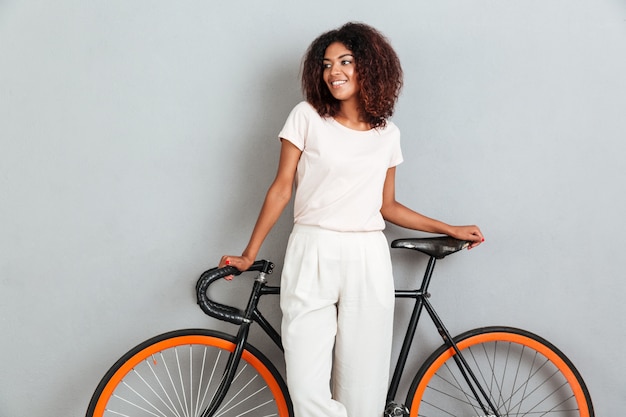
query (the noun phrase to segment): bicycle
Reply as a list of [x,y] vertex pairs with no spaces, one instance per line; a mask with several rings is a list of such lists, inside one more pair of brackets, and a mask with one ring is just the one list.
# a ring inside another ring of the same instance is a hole
[[[472,329],[453,338],[429,301],[429,288],[436,261],[467,247],[470,243],[445,237],[399,239],[392,242],[391,247],[410,249],[427,254],[429,258],[420,287],[415,290],[396,290],[396,299],[411,299],[415,302],[389,386],[384,417],[416,416],[499,417],[507,416],[594,417],[590,394],[580,374],[569,359],[551,343],[537,335],[521,329],[497,326]],[[141,343],[119,359],[103,377],[90,401],[86,417],[133,417],[154,416],[161,417],[294,416],[287,387],[276,368],[263,353],[248,343],[250,325],[255,321],[282,351],[280,336],[257,307],[261,296],[279,294],[279,287],[267,285],[267,276],[275,267],[270,261],[255,261],[249,271],[257,271],[245,311],[209,299],[207,291],[211,284],[230,275],[240,275],[234,267],[214,268],[202,273],[196,284],[198,303],[204,312],[210,316],[239,326],[236,336],[212,330],[191,329],[168,332]],[[395,401],[421,314],[425,308],[443,340],[443,344],[430,355],[414,376],[404,405]]]

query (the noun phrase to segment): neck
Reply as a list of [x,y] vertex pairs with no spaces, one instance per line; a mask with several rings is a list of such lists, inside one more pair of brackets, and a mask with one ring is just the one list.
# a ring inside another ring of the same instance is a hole
[[355,130],[371,130],[371,125],[362,118],[361,113],[357,104],[353,102],[342,102],[339,111],[335,117],[334,116],[335,120],[345,126]]

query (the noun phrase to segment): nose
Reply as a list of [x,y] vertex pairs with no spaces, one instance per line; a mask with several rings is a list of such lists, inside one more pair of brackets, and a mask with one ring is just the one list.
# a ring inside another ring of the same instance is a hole
[[340,69],[340,64],[337,62],[331,64],[331,68],[330,70],[331,74],[337,74],[341,72]]

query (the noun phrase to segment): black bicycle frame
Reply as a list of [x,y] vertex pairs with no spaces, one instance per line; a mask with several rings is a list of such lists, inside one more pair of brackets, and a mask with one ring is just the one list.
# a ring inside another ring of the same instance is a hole
[[[387,395],[387,404],[392,403],[396,396],[413,341],[422,311],[425,308],[446,345],[455,351],[454,359],[463,377],[471,390],[483,412],[498,417],[497,411],[491,400],[480,384],[476,376],[469,366],[452,337],[428,299],[430,295],[428,290],[436,262],[436,257],[430,257],[420,289],[416,290],[395,290],[395,298],[407,298],[414,299],[415,303],[394,371]],[[485,405],[475,389],[477,388],[486,403]]]
[[[415,303],[390,384],[387,395],[387,403],[392,403],[397,393],[402,375],[407,361],[422,311],[425,308],[436,327],[445,344],[455,351],[454,359],[460,371],[483,411],[496,417],[500,417],[490,398],[481,386],[478,380],[428,299],[430,295],[428,290],[436,262],[435,257],[430,257],[420,288],[416,290],[395,290],[395,297],[415,299]],[[280,294],[280,287],[266,285],[265,274],[261,273],[255,281],[245,312],[243,321],[240,325],[236,339],[236,347],[230,355],[219,387],[208,408],[202,413],[202,417],[212,417],[225,397],[233,380],[249,335],[249,329],[252,322],[257,322],[279,349],[284,351],[280,335],[257,308],[260,298],[264,295],[269,294],[276,295]],[[480,392],[479,396],[476,388]]]

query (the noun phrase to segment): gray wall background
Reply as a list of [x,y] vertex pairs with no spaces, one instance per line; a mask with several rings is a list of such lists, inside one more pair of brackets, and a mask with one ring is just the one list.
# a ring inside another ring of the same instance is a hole
[[[365,21],[386,33],[399,53],[406,73],[405,88],[394,119],[402,130],[405,160],[398,172],[397,199],[417,210],[452,223],[478,223],[488,239],[482,247],[447,259],[437,269],[433,300],[455,334],[477,325],[506,324],[530,329],[549,339],[567,353],[587,380],[599,416],[620,415],[626,407],[623,348],[626,343],[623,237],[626,233],[625,156],[626,108],[626,2],[619,0],[486,0],[295,2],[280,0],[215,2],[205,1],[30,1],[0,0],[0,307],[1,351],[0,416],[82,416],[98,380],[115,360],[135,344],[158,333],[178,328],[218,326],[196,307],[193,290],[197,276],[225,254],[242,251],[276,167],[279,145],[276,136],[290,109],[301,99],[298,76],[301,54],[316,35],[350,20]],[[263,248],[262,256],[281,263],[292,213],[286,212]],[[398,286],[409,285],[426,260],[404,253],[393,253]],[[415,354],[415,364],[437,345],[428,321],[418,335],[425,343]],[[241,281],[220,287],[226,297],[240,301]],[[419,235],[389,226],[388,239]],[[407,319],[408,307],[398,304],[398,321]],[[268,340],[255,333],[253,343],[264,348]],[[271,280],[278,283],[280,267]]]

